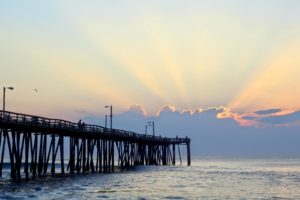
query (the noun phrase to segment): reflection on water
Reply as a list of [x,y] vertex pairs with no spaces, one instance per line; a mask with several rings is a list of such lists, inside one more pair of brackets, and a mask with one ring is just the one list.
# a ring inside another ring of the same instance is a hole
[[80,175],[72,177],[44,179],[16,185],[2,180],[0,184],[0,198],[3,199],[107,199],[300,199],[300,159],[224,159],[200,158],[193,161],[193,165],[189,167],[183,166],[149,166],[137,167],[131,171],[111,174],[102,174]]

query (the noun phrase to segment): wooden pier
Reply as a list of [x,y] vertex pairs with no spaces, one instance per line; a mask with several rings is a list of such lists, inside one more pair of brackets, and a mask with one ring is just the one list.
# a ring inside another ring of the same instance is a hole
[[83,126],[75,123],[59,119],[52,119],[36,116],[17,113],[0,111],[0,178],[2,175],[5,159],[9,161],[11,179],[15,181],[27,180],[49,175],[55,176],[60,173],[60,175],[82,173],[108,173],[113,172],[117,168],[123,170],[138,165],[175,165],[176,161],[176,144],[178,147],[178,153],[181,163],[180,145],[186,145],[187,159],[187,165],[191,165],[190,146],[190,138],[170,138],[140,134],[122,130],[105,128],[101,126],[87,124]]

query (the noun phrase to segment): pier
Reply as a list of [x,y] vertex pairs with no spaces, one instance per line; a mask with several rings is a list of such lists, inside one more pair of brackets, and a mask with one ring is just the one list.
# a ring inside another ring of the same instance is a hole
[[[182,163],[180,149],[180,145],[186,145],[186,151],[187,165],[191,165],[190,144],[191,140],[187,137],[183,138],[170,138],[143,134],[122,130],[107,128],[101,126],[86,124],[83,126],[76,123],[60,119],[53,119],[42,117],[0,110],[0,178],[3,172],[3,167],[6,157],[10,166],[10,176],[13,181],[27,180],[50,175],[51,176],[70,174],[93,173],[109,173],[113,172],[117,169],[124,170],[137,165],[175,165],[177,156]],[[178,150],[176,155],[176,145]]]

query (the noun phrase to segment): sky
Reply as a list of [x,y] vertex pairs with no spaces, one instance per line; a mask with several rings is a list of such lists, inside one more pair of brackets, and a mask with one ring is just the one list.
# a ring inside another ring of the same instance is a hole
[[[300,56],[300,1],[296,0],[217,0],[213,1],[195,0],[166,0],[140,1],[136,0],[86,1],[67,0],[39,1],[35,0],[23,1],[10,0],[0,2],[0,85],[5,86],[14,86],[14,91],[6,91],[6,110],[65,119],[73,121],[80,119],[103,125],[104,120],[103,116],[109,112],[104,105],[113,105],[114,116],[116,128],[122,128],[143,132],[148,119],[157,122],[157,131],[165,135],[174,136],[173,131],[187,135],[207,148],[195,148],[194,152],[219,153],[228,149],[228,154],[236,152],[249,141],[249,150],[242,151],[246,154],[250,152],[276,152],[289,155],[300,153],[300,148],[293,145],[300,133],[300,87]],[[214,150],[210,146],[217,146],[211,141],[220,139],[225,143]],[[166,109],[168,114],[166,118],[161,117]],[[231,134],[223,135],[224,129]],[[277,151],[275,146],[282,147]]]

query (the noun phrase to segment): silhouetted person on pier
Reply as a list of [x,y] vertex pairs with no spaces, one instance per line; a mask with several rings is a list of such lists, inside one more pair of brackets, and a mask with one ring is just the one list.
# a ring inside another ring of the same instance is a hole
[[85,123],[83,121],[81,125],[82,125],[82,130],[86,129],[85,128]]
[[81,118],[78,122],[78,128],[81,129],[82,127],[82,122]]

